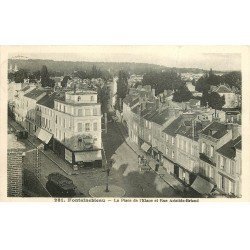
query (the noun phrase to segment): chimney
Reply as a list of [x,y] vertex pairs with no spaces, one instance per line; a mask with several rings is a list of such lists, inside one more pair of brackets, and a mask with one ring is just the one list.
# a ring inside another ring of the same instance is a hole
[[153,87],[151,91],[153,96],[155,97],[155,89]]

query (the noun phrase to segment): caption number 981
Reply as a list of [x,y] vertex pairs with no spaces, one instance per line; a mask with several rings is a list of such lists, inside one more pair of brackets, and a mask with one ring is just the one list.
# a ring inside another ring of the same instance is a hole
[[64,202],[64,199],[62,198],[54,198],[54,201],[57,202]]

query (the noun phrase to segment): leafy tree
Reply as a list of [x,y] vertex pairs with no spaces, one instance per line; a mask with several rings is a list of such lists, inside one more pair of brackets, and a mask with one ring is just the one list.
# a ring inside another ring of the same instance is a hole
[[129,76],[127,72],[123,70],[120,70],[118,75],[117,86],[117,97],[120,98],[124,99],[128,91],[128,78]]
[[11,78],[10,79],[17,83],[21,83],[25,81],[23,80],[28,78],[28,73],[27,71],[23,69],[19,69],[17,72],[13,73],[9,73],[9,76],[7,76]]
[[211,68],[210,70],[207,74],[206,72],[200,79],[199,78],[196,84],[196,90],[203,93],[209,91],[211,87],[211,85],[215,86],[219,86],[218,85],[223,82],[222,81],[221,77],[214,74],[212,70]]
[[68,76],[64,76],[63,80],[61,81],[61,85],[63,88],[67,87],[67,84],[68,80],[72,79]]
[[173,101],[178,102],[186,102],[188,101],[193,97],[192,94],[185,85],[182,86],[177,89],[178,90],[174,92],[173,97]]
[[162,72],[152,71],[145,74],[144,75],[142,81],[142,85],[150,85],[152,89],[153,87],[155,90],[156,95],[160,94],[161,93],[165,91],[163,90],[176,90],[181,86],[183,85],[183,80],[182,82],[181,77],[176,71],[170,70],[172,71],[164,71]]
[[50,85],[50,80],[48,70],[46,66],[44,65],[43,64],[41,71],[41,84],[44,88],[45,87]]
[[225,98],[224,96],[220,96],[217,92],[211,92],[209,95],[208,99],[208,103],[210,107],[216,110],[221,110],[222,108],[225,104]]

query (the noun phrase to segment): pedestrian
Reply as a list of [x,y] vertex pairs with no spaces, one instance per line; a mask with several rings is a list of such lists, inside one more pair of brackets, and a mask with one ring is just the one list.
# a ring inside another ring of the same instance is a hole
[[141,157],[142,156],[138,155],[138,165],[142,164],[141,163]]
[[155,171],[158,172],[159,168],[159,159],[157,159],[155,167]]

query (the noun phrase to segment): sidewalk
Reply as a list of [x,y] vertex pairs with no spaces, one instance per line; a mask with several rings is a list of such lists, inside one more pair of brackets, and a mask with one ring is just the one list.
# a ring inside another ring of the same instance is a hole
[[[48,158],[59,167],[62,171],[68,175],[75,175],[80,174],[80,173],[79,169],[78,171],[73,170],[72,166],[68,163],[67,163],[57,155],[50,149],[46,149],[46,150],[41,149],[40,151]],[[38,146],[42,144],[42,142],[37,138],[35,136],[29,135],[28,139],[33,145]]]
[[[160,166],[158,172],[155,171],[155,166],[156,162],[157,161],[152,158],[150,158],[149,163],[149,167],[162,179],[170,186],[174,189],[180,192],[184,192],[185,188],[185,186],[177,179],[173,176],[168,173],[164,167]],[[119,130],[123,136],[128,146],[138,155],[142,155],[146,158],[148,158],[148,155],[133,142],[129,138],[125,128],[124,127],[121,123],[116,122],[116,124]]]

